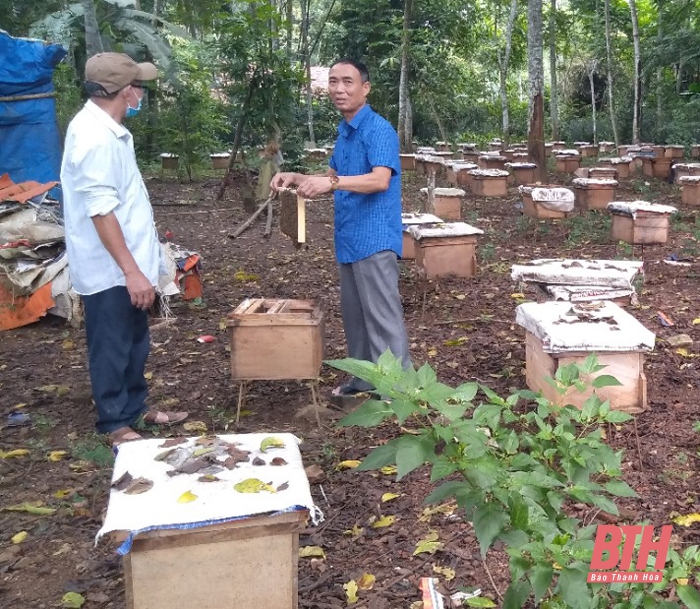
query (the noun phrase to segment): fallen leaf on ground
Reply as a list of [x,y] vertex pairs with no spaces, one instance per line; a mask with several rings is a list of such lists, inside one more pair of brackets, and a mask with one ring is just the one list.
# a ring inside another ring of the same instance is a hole
[[380,516],[378,519],[371,523],[371,528],[381,528],[391,526],[395,522],[397,517],[394,515],[388,515],[384,516]]
[[373,574],[368,573],[364,573],[357,581],[357,585],[359,590],[371,590],[375,584],[376,578]]
[[306,546],[299,549],[299,557],[305,558],[308,557],[319,557],[323,559],[327,558],[326,557],[325,552],[322,547],[316,546]]
[[185,491],[178,499],[177,502],[180,503],[188,503],[194,501],[198,498],[198,496],[188,490],[189,491]]
[[353,537],[354,538],[359,537],[364,532],[364,528],[356,524],[357,525],[354,525],[352,529],[349,529],[344,531],[344,535],[348,535]]
[[413,553],[414,556],[419,554],[426,553],[434,554],[439,549],[443,546],[442,542],[438,541],[439,537],[438,533],[436,531],[432,531],[425,535],[427,536],[416,543],[416,547]]
[[437,348],[433,347],[432,347],[428,349],[427,354],[430,357],[435,357],[438,353],[438,352]]
[[382,474],[389,475],[393,475],[397,473],[397,469],[396,466],[385,466],[379,469],[379,470]]
[[442,575],[446,581],[450,581],[454,579],[456,575],[455,570],[448,567],[442,567],[434,564],[432,568],[435,573]]
[[325,473],[322,467],[317,464],[311,464],[305,468],[305,473],[310,484],[314,484],[322,481],[325,477]]
[[690,514],[678,516],[672,520],[675,524],[686,527],[690,526],[695,523],[700,522],[700,513],[690,513]]
[[61,607],[68,609],[80,609],[85,602],[85,598],[80,594],[76,592],[67,592],[62,598],[61,603]]
[[5,452],[0,449],[0,459],[19,458],[28,455],[30,451],[27,449],[15,449]]
[[19,544],[21,543],[27,538],[28,534],[26,531],[20,531],[11,538],[12,543],[15,544]]
[[263,439],[260,446],[260,451],[265,452],[271,448],[284,448],[285,446],[284,442],[280,439],[275,437],[268,437]]
[[384,493],[381,497],[381,502],[387,502],[402,496],[402,494],[393,493],[387,492],[388,493]]
[[272,493],[276,492],[273,486],[256,478],[248,478],[234,485],[235,490],[241,493],[258,493],[264,491]]
[[34,502],[26,502],[21,504],[13,505],[2,508],[3,511],[25,512],[36,515],[51,515],[57,511],[54,508],[44,507],[42,501],[36,501]]
[[432,516],[438,514],[452,515],[456,508],[456,504],[453,502],[449,502],[432,507],[428,507],[424,509],[421,515],[418,520],[422,522],[429,522]]
[[478,597],[467,598],[466,600],[467,606],[472,607],[483,608],[490,609],[498,606],[490,599],[485,597],[476,596]]
[[63,499],[71,495],[74,491],[73,489],[62,489],[57,491],[52,495],[56,498],[59,499]]
[[207,433],[207,426],[205,422],[201,421],[190,421],[184,423],[183,427],[186,431],[190,432]]
[[336,465],[336,469],[340,471],[344,470],[357,468],[361,464],[361,460],[345,460],[340,462]]
[[463,345],[468,341],[468,337],[460,337],[456,339],[453,339],[445,340],[443,344],[446,346],[459,346]]
[[153,372],[151,371],[144,373],[144,375],[143,375],[145,379],[150,380],[153,378]]
[[57,450],[49,453],[47,460],[51,462],[57,462],[62,460],[63,458],[67,453],[67,451],[61,450]]
[[358,592],[358,586],[355,580],[351,580],[343,585],[345,591],[348,603],[351,604],[357,602],[358,598],[357,594]]

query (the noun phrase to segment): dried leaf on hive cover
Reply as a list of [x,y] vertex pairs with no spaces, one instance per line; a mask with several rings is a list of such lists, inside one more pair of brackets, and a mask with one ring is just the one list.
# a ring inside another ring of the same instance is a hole
[[287,465],[287,464],[286,460],[281,457],[276,457],[271,460],[270,464],[273,466],[282,466]]
[[170,456],[178,449],[175,448],[171,448],[169,449],[161,452],[154,457],[154,461],[164,461]]
[[133,479],[132,475],[126,470],[119,478],[112,482],[111,487],[118,491],[121,491],[125,489],[132,483]]
[[252,464],[252,465],[257,466],[262,466],[266,465],[266,461],[261,458],[257,456],[253,459]]
[[67,451],[61,450],[57,450],[49,453],[48,457],[47,455],[47,460],[51,462],[57,462],[62,460],[63,458],[67,453]]
[[299,557],[318,557],[324,559],[326,558],[325,551],[319,546],[306,546],[299,549]]
[[361,464],[361,460],[345,460],[340,462],[336,466],[336,470],[342,471],[343,470],[352,469],[356,468]]
[[134,479],[132,483],[124,490],[124,493],[128,495],[136,495],[141,494],[148,491],[152,488],[154,484],[151,480],[141,477]]
[[275,488],[269,484],[262,481],[256,478],[248,478],[234,485],[234,490],[235,490],[241,493],[258,493],[264,491],[272,493],[276,492]]
[[166,440],[161,444],[160,443],[159,448],[170,448],[187,442],[187,438],[183,437],[178,437],[174,438],[170,438]]
[[402,496],[402,494],[393,493],[387,492],[389,493],[384,493],[381,497],[381,502],[387,502]]
[[371,528],[381,528],[391,526],[395,522],[397,517],[394,515],[388,515],[384,516],[380,516],[378,519],[371,523]]
[[433,565],[432,570],[436,573],[442,575],[446,581],[450,581],[454,579],[456,575],[456,573],[454,569],[448,567],[444,567],[436,565]]
[[179,467],[174,470],[171,470],[167,472],[169,476],[172,476],[180,474],[192,474],[196,473],[202,469],[209,466],[210,464],[206,459],[202,458],[198,458],[193,460],[189,459]]
[[364,573],[357,581],[357,585],[359,590],[371,590],[375,584],[376,578],[373,574],[368,573]]
[[189,491],[186,491],[178,498],[177,503],[188,503],[194,501],[199,498],[198,497],[198,496],[188,490]]
[[260,451],[265,452],[271,448],[284,448],[285,446],[284,442],[280,439],[275,437],[268,437],[263,439],[260,446]]
[[355,580],[351,580],[343,585],[345,591],[348,603],[351,604],[357,602],[358,598],[357,594],[358,592],[358,586]]
[[5,452],[0,450],[0,459],[19,458],[28,455],[30,451],[27,449],[15,449]]
[[183,426],[184,429],[189,432],[193,432],[206,433],[207,431],[207,425],[202,421],[190,421],[184,423]]
[[228,445],[228,443],[221,441],[215,436],[201,436],[194,441],[195,445],[202,446],[214,446],[218,443],[221,443],[223,445]]
[[65,609],[80,609],[85,602],[85,598],[80,594],[76,592],[68,592],[64,594],[61,600],[61,606]]
[[439,549],[443,546],[442,542],[438,541],[439,537],[438,533],[435,531],[430,531],[427,536],[416,543],[416,547],[413,553],[414,556],[419,554],[426,553],[434,554]]
[[276,492],[281,492],[288,489],[289,487],[289,483],[287,482],[285,482],[281,484],[276,488]]
[[215,482],[220,480],[218,477],[212,474],[209,474],[201,476],[198,479],[199,482]]
[[673,519],[672,522],[681,526],[688,527],[695,523],[700,522],[700,513],[691,513],[686,515],[681,515]]
[[15,544],[19,544],[21,543],[27,538],[28,534],[26,531],[20,531],[11,538],[12,543]]
[[205,455],[214,451],[214,447],[212,446],[206,446],[194,450],[192,453],[193,458],[194,457],[199,457]]

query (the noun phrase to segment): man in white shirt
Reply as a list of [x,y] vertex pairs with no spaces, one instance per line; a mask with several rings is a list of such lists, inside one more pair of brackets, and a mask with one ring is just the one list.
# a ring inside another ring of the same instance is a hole
[[118,53],[100,53],[87,60],[85,71],[85,88],[90,98],[68,126],[61,172],[67,252],[73,288],[82,296],[84,305],[91,383],[98,415],[97,430],[108,435],[114,445],[142,437],[131,428],[141,416],[145,422],[160,424],[178,423],[188,416],[186,412],[163,412],[147,409],[145,402],[148,391],[144,371],[150,345],[147,311],[154,301],[159,272],[160,250],[148,194],[136,162],[132,135],[122,124],[123,119],[138,113],[144,93],[142,82],[156,79],[158,70],[152,63],[137,63],[127,55]]

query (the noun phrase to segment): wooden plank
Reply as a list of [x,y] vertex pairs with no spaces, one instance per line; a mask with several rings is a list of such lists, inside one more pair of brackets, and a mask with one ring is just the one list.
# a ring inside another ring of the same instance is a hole
[[297,242],[301,244],[306,243],[306,200],[298,195],[297,196]]

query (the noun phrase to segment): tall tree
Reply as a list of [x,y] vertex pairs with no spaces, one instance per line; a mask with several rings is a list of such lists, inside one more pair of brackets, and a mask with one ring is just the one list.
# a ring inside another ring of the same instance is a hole
[[412,150],[412,116],[410,100],[409,83],[409,59],[410,37],[410,24],[413,0],[404,0],[404,5],[403,26],[401,44],[401,61],[399,89],[398,132],[401,152],[409,152]]
[[310,44],[309,34],[310,20],[310,0],[302,0],[301,4],[302,8],[301,27],[302,27],[301,36],[301,42],[303,49],[304,62],[306,78],[306,92],[307,122],[310,147],[315,148],[314,122],[313,109],[313,99],[311,75],[311,67]]
[[593,144],[598,144],[597,125],[596,91],[595,86],[595,76],[597,69],[597,60],[593,59],[589,64],[587,69],[589,81],[591,97],[592,119]]
[[641,119],[641,50],[639,24],[636,5],[636,0],[628,0],[630,8],[632,28],[633,32],[634,60],[634,100],[632,130],[632,142],[635,144],[639,143],[640,139],[639,127]]
[[537,165],[537,181],[546,182],[546,165],[544,139],[544,101],[543,90],[544,86],[543,61],[542,5],[542,0],[528,0],[528,74],[530,85],[529,112],[528,151],[530,161]]
[[605,0],[604,4],[605,24],[606,61],[607,65],[607,85],[609,109],[612,130],[616,147],[620,146],[620,142],[617,127],[615,111],[614,96],[614,88],[613,69],[611,43],[610,5],[610,0]]
[[82,0],[82,5],[84,13],[85,42],[86,48],[86,56],[90,57],[96,54],[104,51],[104,49],[99,29],[94,0]]
[[559,111],[558,90],[557,67],[556,30],[556,0],[550,0],[549,27],[549,45],[550,67],[550,108],[552,139],[555,141],[559,140]]
[[518,0],[511,0],[510,10],[506,27],[505,38],[505,49],[498,51],[499,65],[499,84],[502,118],[502,133],[503,141],[507,143],[510,141],[510,122],[507,91],[507,80],[512,44],[512,38],[513,30],[518,11]]

